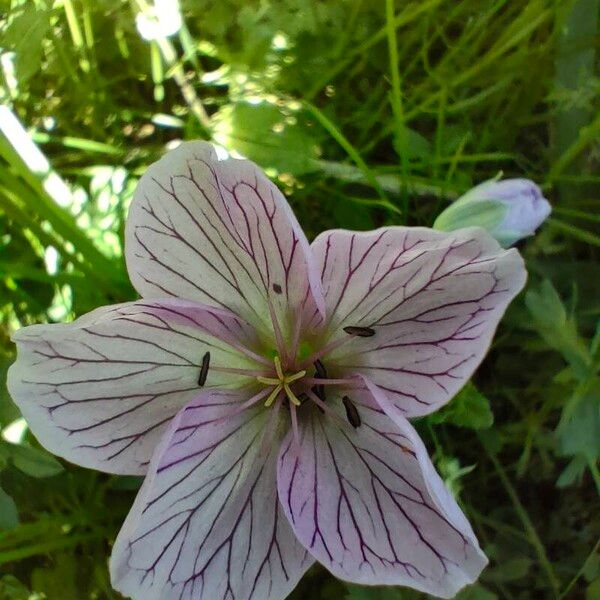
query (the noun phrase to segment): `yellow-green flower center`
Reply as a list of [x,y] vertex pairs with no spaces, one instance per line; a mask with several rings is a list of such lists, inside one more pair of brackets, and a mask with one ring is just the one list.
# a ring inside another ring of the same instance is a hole
[[306,371],[302,370],[292,374],[284,373],[279,356],[275,356],[273,360],[277,377],[271,377],[257,376],[256,379],[261,383],[268,386],[273,386],[273,389],[267,398],[264,405],[267,407],[273,404],[279,394],[283,391],[291,403],[297,406],[302,404],[289,385],[293,383],[306,375]]

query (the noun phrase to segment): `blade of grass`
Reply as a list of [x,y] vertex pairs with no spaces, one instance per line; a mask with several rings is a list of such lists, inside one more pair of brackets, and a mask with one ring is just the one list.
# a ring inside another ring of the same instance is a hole
[[[386,0],[386,28],[388,44],[389,60],[389,67],[392,83],[391,102],[394,119],[396,140],[401,154],[400,159],[402,171],[402,181],[407,181],[409,176],[409,167],[407,150],[407,134],[404,115],[403,103],[399,69],[399,64],[394,9],[394,0]],[[402,210],[404,223],[406,223],[409,212],[409,190],[402,185],[401,194]]]
[[582,229],[576,226],[554,218],[549,218],[547,221],[548,225],[572,237],[588,244],[600,247],[600,237],[588,231]]
[[555,598],[559,597],[560,584],[549,559],[544,546],[530,518],[517,493],[500,462],[479,436],[485,453],[492,463],[497,474],[504,488],[512,503],[516,513],[520,520],[528,537],[530,543],[536,551],[540,565],[545,572],[552,591]]
[[389,200],[379,182],[371,170],[351,143],[328,117],[327,117],[315,106],[306,101],[302,103],[307,109],[316,119],[320,124],[344,150],[360,170],[365,178],[375,189],[383,202],[393,205]]

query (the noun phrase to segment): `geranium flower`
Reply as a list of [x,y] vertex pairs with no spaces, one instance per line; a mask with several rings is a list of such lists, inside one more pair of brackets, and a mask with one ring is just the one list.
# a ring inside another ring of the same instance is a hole
[[475,228],[448,233],[422,228],[388,227],[371,232],[327,231],[309,244],[282,194],[251,161],[218,159],[212,146],[202,141],[183,144],[149,168],[138,185],[126,226],[126,256],[129,274],[142,299],[93,311],[69,324],[28,326],[15,333],[19,357],[9,372],[9,390],[43,446],[74,463],[113,473],[145,475],[145,480],[113,548],[110,569],[114,588],[136,599],[280,600],[286,597],[315,559],[341,579],[360,584],[404,585],[447,598],[477,578],[487,561],[464,515],[436,473],[423,444],[407,419],[436,411],[460,389],[483,358],[507,304],[523,286],[526,277],[522,259],[515,250],[503,251],[485,231]]

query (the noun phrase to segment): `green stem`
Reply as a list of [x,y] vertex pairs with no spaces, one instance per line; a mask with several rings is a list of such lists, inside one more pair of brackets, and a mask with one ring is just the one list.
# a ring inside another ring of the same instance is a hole
[[501,482],[513,504],[516,513],[523,525],[529,541],[537,553],[540,564],[546,574],[555,598],[559,598],[560,588],[560,583],[554,571],[543,544],[526,510],[521,502],[515,489],[509,479],[504,469],[496,457],[488,449],[486,445],[480,437],[484,449],[488,457],[491,461],[499,477]]
[[583,574],[588,561],[600,548],[600,538],[599,538],[592,550],[574,577],[560,594],[559,596],[559,600],[562,600],[570,591],[578,580]]

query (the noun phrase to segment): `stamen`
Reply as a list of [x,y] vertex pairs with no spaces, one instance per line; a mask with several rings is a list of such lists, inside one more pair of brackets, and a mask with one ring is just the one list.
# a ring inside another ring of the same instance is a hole
[[300,439],[296,407],[292,404],[290,407],[290,411],[292,427],[293,435],[293,441],[295,456],[297,457],[300,452]]
[[367,327],[353,326],[347,326],[342,329],[348,334],[360,337],[371,337],[375,335],[375,330],[371,328]]
[[273,327],[273,331],[275,336],[275,340],[279,349],[283,352],[286,348],[280,326],[272,302],[269,296],[267,299],[269,311]]
[[313,384],[318,386],[333,385],[346,385],[355,386],[360,385],[360,381],[357,379],[353,379],[349,378],[345,379],[330,379],[310,378],[306,378],[304,383]]
[[288,383],[284,381],[283,387],[288,399],[292,404],[296,406],[300,406],[301,402],[296,396],[291,389]]
[[314,363],[319,359],[324,356],[325,356],[334,350],[353,341],[355,339],[354,336],[347,337],[345,336],[334,341],[329,343],[322,347],[317,351],[312,354],[300,364],[300,368],[305,368]]
[[212,366],[212,370],[216,372],[230,373],[233,374],[246,375],[250,377],[257,377],[261,376],[264,370],[257,370],[234,368]]
[[311,389],[311,391],[317,395],[322,401],[325,401],[326,399],[325,389],[323,385],[317,384],[319,385],[314,385]]
[[207,379],[210,362],[210,352],[206,352],[203,357],[202,362],[200,373],[198,379],[198,386],[203,387]]
[[347,427],[346,422],[342,420],[338,414],[327,405],[312,391],[308,391],[307,393],[311,401],[315,403],[321,412],[328,415],[330,417],[340,425],[346,427]]
[[356,407],[347,395],[342,398],[342,401],[346,411],[346,415],[349,422],[355,429],[359,427],[362,422],[360,416]]
[[297,317],[294,323],[294,326],[291,343],[289,347],[291,352],[289,353],[291,357],[296,357],[298,353],[300,344],[300,336],[302,325],[302,317]]
[[272,390],[264,404],[265,408],[271,406],[280,393],[283,388],[283,386],[281,383],[278,385]]
[[267,389],[263,389],[258,393],[251,397],[251,398],[240,404],[233,410],[225,414],[213,422],[217,423],[222,422],[235,416],[247,409],[251,407],[255,404],[261,400],[267,395],[268,391]]
[[322,379],[327,379],[327,372],[321,360],[317,359],[314,363],[315,371],[316,369],[316,374]]
[[271,452],[272,448],[271,443],[275,435],[276,427],[276,421],[279,414],[279,411],[282,405],[282,398],[279,396],[272,410],[266,427],[264,431],[262,441],[261,443],[260,456],[266,456]]

